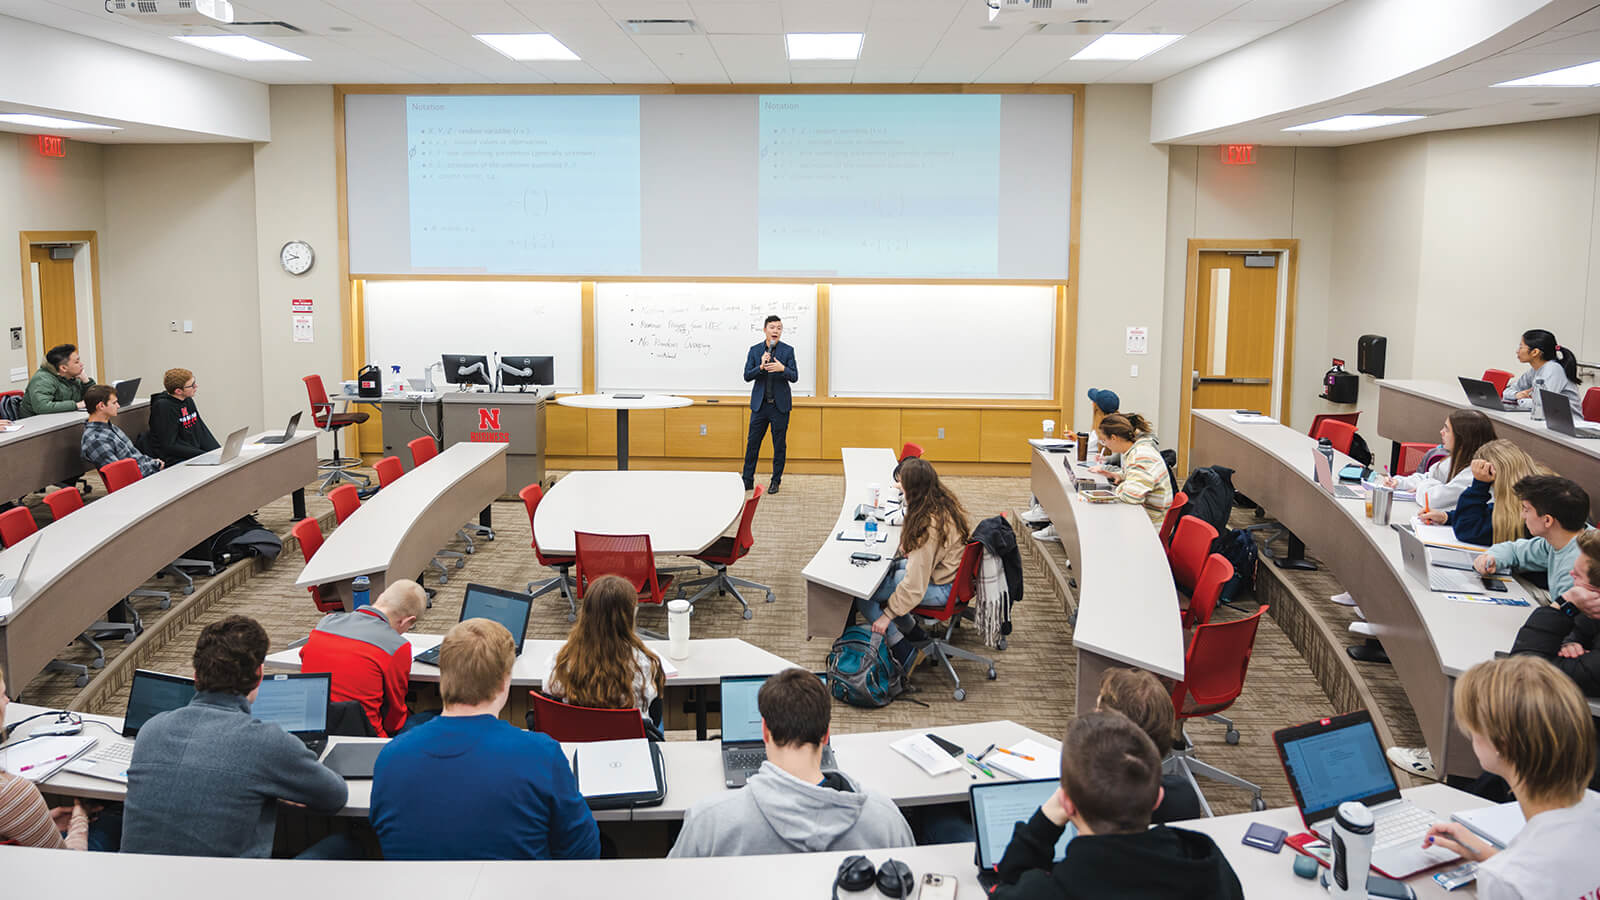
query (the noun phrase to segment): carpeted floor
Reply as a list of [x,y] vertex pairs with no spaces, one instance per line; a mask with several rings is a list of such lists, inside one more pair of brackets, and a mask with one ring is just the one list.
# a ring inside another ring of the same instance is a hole
[[[879,711],[834,704],[835,729],[840,732],[872,731],[1007,718],[1059,737],[1073,713],[1075,677],[1071,630],[1036,555],[1025,554],[1025,598],[1014,610],[1015,631],[1006,651],[994,651],[999,680],[989,682],[978,665],[957,665],[968,698],[955,702],[946,674],[927,665],[916,673],[919,703],[897,702]],[[694,619],[693,634],[698,637],[739,636],[806,668],[822,668],[829,646],[824,639],[804,640],[804,587],[800,572],[827,534],[842,502],[842,478],[829,475],[789,475],[779,495],[763,497],[754,523],[755,547],[733,570],[737,574],[772,586],[777,600],[767,605],[759,593],[747,594],[756,614],[744,621],[733,598],[701,602]],[[1329,703],[1294,647],[1269,619],[1263,619],[1244,694],[1229,712],[1243,736],[1238,746],[1224,743],[1222,725],[1200,721],[1188,728],[1200,758],[1258,783],[1272,807],[1293,803],[1269,737],[1275,728],[1328,713]],[[291,547],[274,566],[225,593],[142,663],[143,667],[188,675],[194,638],[205,624],[235,613],[254,616],[268,629],[274,651],[306,635],[319,617],[305,591],[292,587],[302,561]],[[495,542],[480,542],[463,570],[454,570],[416,630],[440,633],[456,621],[467,582],[519,588],[548,574],[531,556],[529,523],[519,502],[499,502],[494,505]],[[1027,508],[1029,482],[1022,478],[954,477],[947,479],[975,518]],[[563,637],[567,631],[565,602],[553,592],[537,601],[529,638]],[[78,693],[69,679],[54,675],[38,677],[27,692],[30,702],[69,704]],[[1244,790],[1201,784],[1217,813],[1248,811],[1250,795]],[[262,510],[259,517],[277,533],[288,532],[288,498]],[[665,631],[664,610],[646,607],[640,614],[641,627]],[[115,693],[92,712],[120,713],[126,701],[125,693]],[[1256,604],[1248,598],[1234,609],[1219,610],[1219,618],[1248,614]],[[312,516],[327,512],[327,503],[312,491],[308,502]],[[1059,543],[1040,548],[1061,556]]]

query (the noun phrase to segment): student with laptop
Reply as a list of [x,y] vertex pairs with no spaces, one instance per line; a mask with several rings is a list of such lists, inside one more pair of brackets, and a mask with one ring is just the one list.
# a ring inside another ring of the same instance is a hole
[[1574,540],[1580,533],[1591,529],[1585,524],[1591,500],[1585,490],[1572,480],[1552,475],[1534,475],[1520,479],[1513,487],[1519,501],[1523,520],[1531,538],[1496,543],[1473,561],[1478,573],[1486,575],[1516,571],[1532,571],[1544,574],[1550,598],[1561,598],[1572,586],[1572,567],[1580,549]]
[[165,464],[162,460],[152,458],[139,451],[128,437],[111,419],[120,411],[120,404],[112,387],[104,385],[93,385],[83,392],[84,402],[89,413],[81,441],[81,456],[98,469],[124,458],[132,458],[137,461],[142,476],[149,476],[162,469]]
[[388,585],[373,603],[350,612],[330,613],[319,622],[300,651],[302,672],[332,674],[332,700],[360,703],[375,736],[391,737],[405,729],[409,722],[406,702],[412,659],[411,644],[404,637],[425,609],[427,595],[416,582],[402,579]]
[[1516,444],[1506,439],[1495,439],[1483,444],[1473,456],[1469,467],[1472,483],[1461,493],[1453,509],[1434,508],[1418,516],[1425,524],[1450,525],[1456,538],[1465,543],[1484,545],[1521,539],[1528,536],[1521,514],[1521,505],[1514,492],[1514,485],[1528,475],[1555,474],[1534,460]]
[[1528,365],[1528,369],[1514,378],[1503,391],[1503,398],[1508,401],[1529,399],[1538,388],[1538,380],[1543,379],[1543,389],[1566,396],[1574,418],[1582,419],[1580,399],[1576,384],[1578,379],[1576,354],[1568,348],[1560,346],[1551,332],[1543,329],[1533,329],[1524,332],[1516,352],[1517,360]]
[[84,367],[79,353],[74,344],[63,344],[50,348],[46,353],[44,362],[28,381],[20,407],[19,419],[36,415],[88,409],[85,396],[85,389],[95,384],[94,379],[84,374]]
[[[1131,668],[1110,668],[1101,678],[1095,710],[1119,712],[1126,716],[1150,737],[1158,752],[1164,757],[1174,745],[1175,715],[1171,694],[1151,672]],[[1162,799],[1150,818],[1157,824],[1200,818],[1204,814],[1194,787],[1182,774],[1162,775]]]
[[599,831],[560,745],[546,734],[521,730],[497,717],[508,700],[515,654],[511,634],[499,623],[476,618],[457,623],[444,637],[439,661],[444,708],[440,717],[396,737],[380,752],[373,774],[370,818],[387,859],[467,860],[472,859],[594,859],[600,855]]
[[1149,423],[1137,413],[1113,413],[1102,418],[1096,430],[1102,448],[1120,456],[1122,469],[1114,472],[1098,467],[1092,470],[1104,475],[1112,482],[1117,499],[1122,502],[1141,505],[1155,527],[1160,528],[1175,491],[1175,487]]
[[166,371],[163,381],[164,391],[151,396],[147,446],[151,455],[169,466],[221,447],[219,443],[201,419],[194,398],[197,391],[197,381],[190,369],[174,368]]
[[1478,864],[1476,889],[1478,900],[1520,900],[1524,898],[1592,898],[1599,878],[1592,854],[1600,843],[1600,797],[1585,791],[1595,768],[1596,738],[1587,703],[1571,680],[1542,659],[1514,656],[1475,665],[1456,681],[1453,692],[1455,717],[1484,770],[1507,779],[1527,822],[1503,850],[1497,850],[1457,822],[1437,824],[1427,832],[1426,844],[1443,846]]
[[1458,499],[1473,483],[1471,463],[1480,447],[1497,438],[1492,422],[1485,414],[1475,409],[1450,412],[1440,430],[1441,444],[1449,454],[1425,472],[1388,478],[1384,485],[1399,490],[1416,492],[1418,504],[1430,510],[1449,510],[1454,508]]
[[1560,605],[1534,609],[1518,633],[1511,649],[1512,654],[1529,654],[1545,658],[1571,678],[1585,695],[1600,698],[1600,531],[1590,529],[1573,540],[1579,549],[1571,571],[1573,586],[1562,596]]
[[[1244,900],[1241,884],[1217,845],[1205,834],[1161,825],[1150,827],[1151,812],[1161,802],[1161,756],[1147,734],[1118,712],[1093,712],[1073,719],[1061,745],[1061,785],[1026,822],[1019,822],[998,865],[998,886],[990,895],[998,900],[1121,897]],[[1069,823],[1076,829],[1060,862],[1055,862],[1055,849]]]
[[[0,768],[0,844],[11,843],[23,846],[56,849],[88,850],[89,813],[79,800],[70,808],[50,808],[38,788],[25,777],[10,774]],[[4,673],[0,670],[0,723],[4,723],[6,706],[9,702],[5,688]],[[64,834],[60,827],[60,820],[65,820],[67,826]]]
[[[261,683],[269,637],[254,619],[234,614],[204,627],[193,655],[196,694],[185,707],[157,715],[139,730],[129,768],[122,850],[126,852],[198,856],[269,857],[272,851],[277,810],[281,801],[301,805],[319,813],[334,814],[347,803],[347,787],[343,779],[320,763],[303,742],[276,724],[257,720],[250,711]],[[350,838],[336,834],[310,847],[300,858],[347,858],[357,854]]]
[[832,699],[815,673],[792,667],[768,677],[757,695],[766,760],[742,789],[706,797],[686,810],[683,827],[668,857],[701,857],[892,848],[915,845],[911,829],[891,799],[865,790],[842,772],[823,772],[823,751],[828,742]]
[[660,710],[657,702],[665,690],[665,675],[660,659],[643,644],[634,628],[638,593],[626,579],[616,575],[605,575],[591,583],[585,592],[577,621],[571,629],[566,642],[555,655],[549,674],[542,680],[544,694],[577,706],[612,709],[637,708],[644,717],[659,722]]

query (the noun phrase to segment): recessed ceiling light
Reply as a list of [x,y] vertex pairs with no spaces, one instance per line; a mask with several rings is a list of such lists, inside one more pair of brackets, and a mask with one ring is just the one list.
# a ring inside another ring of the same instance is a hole
[[1154,53],[1182,39],[1185,35],[1155,34],[1130,34],[1108,33],[1098,38],[1072,57],[1072,61],[1130,61],[1137,60]]
[[1285,131],[1357,131],[1417,120],[1426,117],[1419,115],[1346,115],[1281,129]]
[[1491,85],[1495,87],[1586,87],[1600,85],[1600,61],[1596,61],[1542,73]]
[[0,115],[0,124],[9,124],[27,127],[60,130],[121,130],[121,127],[60,118],[47,115],[7,113]]
[[581,58],[552,35],[545,33],[522,33],[518,34],[475,34],[474,37],[508,58],[518,61],[577,61]]
[[854,60],[859,58],[864,38],[863,33],[790,33],[785,35],[788,58],[792,61],[817,60]]
[[266,42],[244,35],[179,35],[172,39],[209,51],[252,62],[287,62],[310,61],[309,58]]

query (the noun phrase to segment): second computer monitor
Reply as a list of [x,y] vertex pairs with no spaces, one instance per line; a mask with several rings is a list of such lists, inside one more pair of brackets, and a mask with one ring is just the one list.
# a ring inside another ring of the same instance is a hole
[[480,354],[443,354],[442,359],[446,383],[491,386],[491,373],[487,356]]
[[[500,369],[501,383],[503,387],[529,386],[551,386],[554,382],[552,356],[500,356]],[[530,373],[524,376],[522,372]]]

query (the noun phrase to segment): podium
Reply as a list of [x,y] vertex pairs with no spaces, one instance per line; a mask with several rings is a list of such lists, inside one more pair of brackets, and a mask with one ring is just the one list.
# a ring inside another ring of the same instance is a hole
[[506,460],[506,487],[501,499],[515,499],[522,488],[533,483],[542,483],[545,475],[545,395],[539,392],[486,392],[468,391],[444,393],[441,398],[444,447],[470,442],[505,443],[509,445]]

